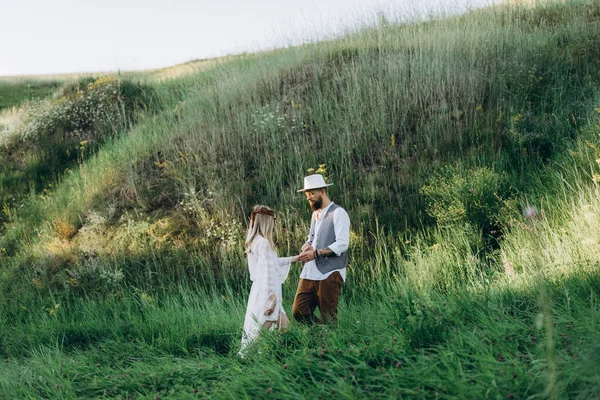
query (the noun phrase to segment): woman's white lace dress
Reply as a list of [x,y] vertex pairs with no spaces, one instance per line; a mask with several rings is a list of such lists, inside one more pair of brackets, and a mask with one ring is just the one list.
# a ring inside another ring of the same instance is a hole
[[[252,285],[248,301],[244,324],[244,331],[242,338],[241,355],[250,342],[258,336],[261,326],[267,321],[277,322],[285,312],[282,306],[282,284],[288,276],[293,257],[278,258],[277,254],[264,237],[257,235],[251,245],[251,250],[248,256],[248,264]],[[268,316],[263,314],[271,303],[269,296],[275,294],[275,305],[273,313]]]

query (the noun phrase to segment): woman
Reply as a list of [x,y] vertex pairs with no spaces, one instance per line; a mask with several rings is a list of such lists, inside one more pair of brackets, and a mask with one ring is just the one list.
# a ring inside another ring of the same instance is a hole
[[242,337],[242,348],[238,354],[243,357],[246,348],[259,334],[261,328],[270,329],[274,324],[280,331],[285,331],[289,324],[289,320],[282,306],[282,283],[287,277],[291,263],[298,261],[298,256],[283,258],[278,258],[272,238],[275,219],[275,211],[268,207],[259,205],[254,207],[250,217],[250,224],[245,245],[248,258],[248,264],[252,285],[248,302],[244,325],[244,333]]

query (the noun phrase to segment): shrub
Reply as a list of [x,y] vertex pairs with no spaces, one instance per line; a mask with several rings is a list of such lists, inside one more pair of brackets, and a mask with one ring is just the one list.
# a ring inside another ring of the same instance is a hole
[[504,136],[509,153],[513,156],[515,165],[522,164],[530,158],[538,159],[545,161],[557,152],[565,138],[557,129],[553,120],[555,116],[546,114],[534,115],[531,110],[531,105],[529,104],[528,108],[521,113],[517,113],[510,118],[505,129]]
[[21,139],[33,141],[62,134],[72,136],[84,137],[92,133],[92,130],[99,128],[103,131],[110,130],[111,126],[110,121],[120,121],[120,93],[117,80],[102,78],[91,83],[83,90],[67,90],[64,95],[56,99],[43,102],[31,103],[27,109],[27,119],[21,131]]
[[440,228],[459,223],[467,222],[481,229],[485,232],[489,232],[497,222],[498,211],[503,207],[505,199],[510,198],[511,188],[504,173],[498,173],[486,167],[475,168],[463,171],[455,167],[448,167],[443,172],[431,177],[426,185],[421,188],[420,192],[426,197],[428,214],[433,217]]
[[[112,77],[103,77],[96,80],[85,78],[76,83],[72,83],[62,88],[57,98],[26,103],[23,107],[19,123],[12,127],[10,132],[3,132],[3,145],[0,149],[0,165],[2,169],[0,176],[0,186],[4,202],[8,198],[28,193],[32,189],[39,192],[51,181],[61,176],[66,168],[77,162],[81,162],[95,152],[103,142],[123,130],[134,120],[137,109],[146,108],[150,102],[153,91],[148,87]],[[31,188],[31,182],[35,182],[35,187]]]

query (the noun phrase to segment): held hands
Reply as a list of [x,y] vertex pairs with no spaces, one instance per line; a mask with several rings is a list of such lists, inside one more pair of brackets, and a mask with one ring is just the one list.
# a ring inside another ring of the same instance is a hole
[[314,250],[311,244],[307,242],[308,243],[305,243],[301,249],[301,251],[302,253],[306,251],[314,251]]
[[314,260],[315,256],[314,251],[310,245],[309,248],[301,253],[298,257],[300,261],[304,263]]
[[308,246],[308,247],[298,256],[300,261],[305,262],[311,261],[318,257],[328,256],[333,254],[332,250],[328,248],[320,249],[316,251],[314,251],[313,247],[309,245]]
[[310,243],[305,243],[301,250],[301,254],[298,257],[298,261],[305,263],[314,259],[314,249]]

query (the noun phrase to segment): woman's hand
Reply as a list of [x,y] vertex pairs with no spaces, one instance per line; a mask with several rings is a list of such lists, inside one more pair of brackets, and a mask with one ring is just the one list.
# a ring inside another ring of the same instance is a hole
[[269,297],[269,299],[271,302],[267,308],[265,309],[264,314],[265,316],[269,316],[273,314],[275,308],[276,302],[276,298],[275,294],[271,294]]
[[269,316],[273,314],[274,310],[274,308],[275,307],[271,306],[270,307],[265,309],[264,314],[265,316]]

